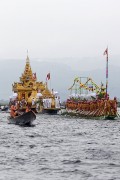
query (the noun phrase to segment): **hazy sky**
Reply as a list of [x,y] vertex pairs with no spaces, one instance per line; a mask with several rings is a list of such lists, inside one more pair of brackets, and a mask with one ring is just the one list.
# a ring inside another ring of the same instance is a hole
[[0,0],[0,58],[25,58],[27,48],[29,51],[30,58],[51,58],[74,57],[86,57],[101,56],[108,44],[109,49],[109,53],[113,55],[120,55],[120,0]]

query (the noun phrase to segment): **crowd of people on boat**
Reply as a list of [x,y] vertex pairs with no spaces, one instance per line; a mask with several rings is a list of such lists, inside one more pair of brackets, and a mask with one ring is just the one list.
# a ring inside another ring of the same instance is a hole
[[79,100],[72,98],[67,100],[66,105],[66,109],[69,111],[74,111],[78,112],[82,115],[83,115],[87,116],[85,115],[98,116],[115,115],[116,115],[117,111],[117,100],[115,97],[113,100],[109,99],[109,98],[110,97],[104,98],[92,100],[80,100],[79,98]]
[[[45,98],[47,99],[43,99],[43,107],[46,108],[52,108],[52,98]],[[56,98],[55,96],[54,103],[55,108],[60,108],[60,100],[57,96]]]
[[[18,107],[15,105],[11,105],[10,108],[10,113],[11,117],[15,118],[17,116],[22,114],[23,112],[20,111]],[[25,111],[24,112],[28,112],[32,109],[29,107],[31,106],[27,105]]]
[[[21,109],[23,113],[23,109],[25,113],[26,112],[27,112],[31,110],[31,109],[35,111],[36,113],[37,109],[37,105],[39,105],[40,107],[40,105],[44,107],[42,108],[51,108],[52,104],[52,100],[51,98],[47,99],[39,99],[43,102],[40,104],[38,104],[36,100],[35,102],[35,98],[32,99],[31,103],[29,103],[25,100],[24,96],[21,101],[17,101],[19,100],[17,98],[13,99],[10,100],[9,105],[10,109],[10,113],[11,117],[15,117],[19,115],[20,113],[21,115]],[[60,108],[60,101],[56,96],[55,99],[55,108]]]
[[[17,98],[13,100],[12,100],[9,102],[10,112],[11,117],[15,118],[16,116],[21,115],[21,114],[25,112],[29,112],[31,110],[31,106],[27,103],[25,99],[23,97],[21,101],[18,101]],[[24,108],[24,112],[22,110],[21,112],[21,108],[23,110]]]

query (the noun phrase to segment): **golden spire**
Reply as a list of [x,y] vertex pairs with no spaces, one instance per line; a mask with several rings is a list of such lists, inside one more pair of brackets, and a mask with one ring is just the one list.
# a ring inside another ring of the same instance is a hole
[[29,56],[28,55],[28,51],[27,49],[27,54],[26,63],[30,63]]

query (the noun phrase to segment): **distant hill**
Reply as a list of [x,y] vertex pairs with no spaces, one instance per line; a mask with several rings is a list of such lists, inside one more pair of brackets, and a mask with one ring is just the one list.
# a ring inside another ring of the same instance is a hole
[[[69,94],[68,89],[72,84],[75,77],[86,76],[92,77],[92,78],[97,84],[101,84],[101,80],[105,85],[105,61],[104,63],[104,67],[98,67],[98,69],[92,70],[87,70],[85,69],[89,69],[87,65],[87,61],[85,62],[87,68],[81,69],[79,70],[80,63],[81,65],[83,61],[79,62],[77,68],[72,68],[73,60],[69,59],[70,61],[67,60],[69,65],[62,61],[58,63],[57,60],[53,62],[51,61],[43,60],[45,61],[40,61],[36,59],[37,60],[30,60],[31,65],[33,72],[36,72],[37,74],[38,81],[42,81],[45,82],[47,73],[50,72],[51,74],[51,80],[48,84],[51,89],[53,88],[56,91],[58,91],[61,97],[62,101],[66,99]],[[0,63],[1,63],[0,68],[0,82],[1,86],[0,91],[0,99],[4,99],[8,100],[10,95],[12,94],[12,84],[17,81],[19,81],[19,77],[20,77],[24,70],[25,64],[25,60],[14,60],[11,59],[7,60],[1,60]],[[116,96],[120,98],[120,83],[119,79],[120,75],[120,67],[118,66],[113,66],[112,63],[109,67],[109,89],[108,89],[111,96]],[[75,60],[74,61],[75,65],[78,60],[79,59]]]

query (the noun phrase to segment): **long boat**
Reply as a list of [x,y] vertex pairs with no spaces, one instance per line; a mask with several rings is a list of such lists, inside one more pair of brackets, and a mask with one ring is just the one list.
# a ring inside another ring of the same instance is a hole
[[[74,79],[74,81],[73,85],[68,89],[72,91],[71,92],[74,90],[74,93],[71,93],[69,96],[66,102],[66,109],[62,114],[66,115],[73,116],[90,119],[114,119],[118,117],[119,116],[117,110],[117,100],[115,96],[113,99],[110,99],[109,95],[106,96],[106,91],[105,93],[106,88],[105,88],[102,83],[99,87],[91,78],[87,77],[79,77]],[[85,80],[83,83],[83,79]]]
[[[114,119],[117,117],[119,117],[119,115],[117,111],[117,99],[115,96],[112,100],[109,96],[108,91],[108,48],[106,48],[103,55],[106,55],[106,86],[105,88],[102,82],[100,86],[99,86],[89,77],[79,77],[75,78],[73,84],[69,89],[72,92],[66,102],[66,111],[62,114],[67,114],[71,116],[77,116],[85,118],[94,119]],[[74,91],[74,93],[72,93],[73,89]]]
[[36,119],[36,115],[33,111],[29,111],[29,112],[24,113],[21,115],[17,116],[14,118],[10,116],[7,117],[9,118],[7,118],[9,122],[9,124],[13,124],[23,126],[31,126],[33,121]]

